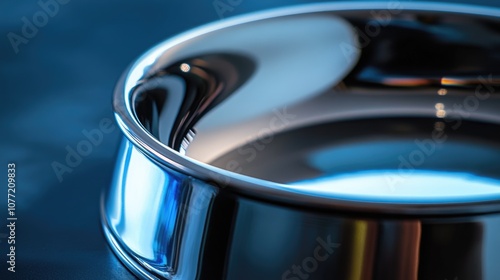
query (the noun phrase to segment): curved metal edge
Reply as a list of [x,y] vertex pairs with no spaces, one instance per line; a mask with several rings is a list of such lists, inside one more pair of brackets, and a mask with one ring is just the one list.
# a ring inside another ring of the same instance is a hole
[[[289,16],[297,14],[329,11],[333,12],[365,10],[369,7],[374,10],[387,8],[387,3],[381,2],[340,2],[336,3],[326,3],[306,4],[272,9],[267,11],[259,11],[231,18],[218,22],[209,23],[182,33],[158,44],[134,61],[121,77],[115,89],[113,97],[113,107],[118,125],[126,137],[130,141],[149,158],[164,168],[171,169],[194,177],[203,180],[214,182],[221,188],[227,187],[236,192],[263,200],[273,201],[289,204],[302,203],[306,206],[319,207],[335,210],[344,210],[358,212],[365,211],[376,213],[399,215],[464,215],[500,212],[500,201],[478,201],[462,203],[417,204],[386,203],[361,201],[338,198],[322,197],[312,194],[298,193],[284,185],[239,174],[215,167],[184,156],[173,150],[157,140],[141,126],[131,110],[131,106],[128,98],[133,88],[145,77],[141,74],[140,79],[132,79],[133,73],[139,68],[143,70],[152,64],[157,55],[179,44],[201,35],[232,26],[274,17]],[[442,13],[454,13],[490,17],[500,17],[500,9],[476,5],[420,2],[416,3],[400,1],[405,5],[404,11],[430,11]]]
[[106,216],[105,204],[106,196],[106,191],[103,191],[101,195],[100,208],[100,212],[101,226],[103,234],[106,239],[109,246],[113,252],[120,261],[132,274],[140,279],[147,280],[156,280],[169,279],[167,278],[160,278],[148,270],[143,267],[140,263],[136,261],[134,257],[127,253],[127,251],[121,245],[118,240],[114,235],[111,230]]

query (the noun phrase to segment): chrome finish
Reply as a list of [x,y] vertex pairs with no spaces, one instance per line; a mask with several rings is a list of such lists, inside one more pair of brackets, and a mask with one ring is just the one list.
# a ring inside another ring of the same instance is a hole
[[123,76],[115,91],[114,105],[117,121],[125,135],[113,182],[102,206],[105,234],[116,253],[137,275],[146,279],[471,279],[496,279],[500,272],[496,262],[500,245],[500,101],[500,29],[499,10],[471,6],[397,2],[393,3],[341,3],[300,6],[240,17],[196,29],[164,42],[143,55]]
[[[121,186],[110,191],[109,196],[116,198],[115,203],[109,203],[104,207],[107,235],[112,244],[119,244],[126,247],[148,271],[166,277],[174,274],[179,279],[195,279],[196,271],[191,268],[199,262],[199,253],[204,235],[204,229],[207,225],[207,216],[217,192],[216,188],[207,183],[172,172],[166,172],[154,164],[126,140],[122,147],[123,154],[118,159],[118,172],[112,185]],[[127,254],[120,252],[123,256]]]

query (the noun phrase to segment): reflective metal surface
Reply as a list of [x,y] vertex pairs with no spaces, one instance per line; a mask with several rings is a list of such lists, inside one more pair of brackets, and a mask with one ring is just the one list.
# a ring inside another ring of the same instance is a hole
[[160,44],[144,55],[125,73],[115,92],[114,107],[118,123],[125,135],[113,183],[102,207],[105,232],[117,254],[139,276],[151,279],[495,279],[500,271],[495,264],[498,257],[500,222],[500,84],[499,62],[500,44],[500,11],[467,6],[406,3],[404,7],[385,3],[338,3],[285,9],[251,15],[199,28]]

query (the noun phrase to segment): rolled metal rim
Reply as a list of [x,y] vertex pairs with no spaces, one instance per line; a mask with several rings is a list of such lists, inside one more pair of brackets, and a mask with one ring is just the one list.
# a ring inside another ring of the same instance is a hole
[[[146,130],[137,119],[131,101],[131,95],[134,91],[135,87],[143,81],[145,71],[163,52],[191,39],[222,29],[270,18],[310,13],[330,11],[357,11],[371,9],[375,10],[387,8],[387,3],[360,2],[355,3],[341,3],[311,4],[287,8],[283,8],[241,16],[219,22],[206,25],[181,34],[157,45],[138,59],[124,74],[116,87],[113,98],[113,104],[116,120],[126,138],[130,141],[151,160],[160,166],[173,169],[183,174],[205,181],[213,182],[220,187],[227,187],[229,191],[273,202],[331,209],[340,209],[361,212],[415,215],[438,215],[482,213],[500,211],[500,196],[481,197],[463,201],[444,201],[428,203],[412,202],[408,203],[396,201],[392,203],[368,200],[356,196],[336,197],[327,197],[317,194],[300,192],[285,185],[232,172],[196,160],[184,155],[162,143]],[[500,17],[500,10],[496,9],[468,5],[429,3],[405,3],[404,11],[429,11],[469,15],[477,15],[496,18]]]

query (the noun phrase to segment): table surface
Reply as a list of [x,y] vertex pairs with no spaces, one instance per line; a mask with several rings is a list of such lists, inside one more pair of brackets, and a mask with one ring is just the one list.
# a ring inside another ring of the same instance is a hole
[[[109,185],[113,171],[116,153],[121,136],[115,124],[112,132],[106,131],[90,146],[85,147],[86,134],[99,130],[101,120],[112,119],[111,98],[114,85],[125,68],[145,50],[168,37],[202,24],[245,13],[275,7],[312,2],[303,0],[252,1],[248,0],[182,1],[113,1],[41,0],[45,7],[34,1],[0,1],[0,84],[1,104],[0,163],[6,178],[8,162],[16,164],[16,273],[7,272],[7,183],[0,187],[0,192],[4,198],[0,199],[0,279],[135,279],[111,252],[101,232],[99,216],[99,203],[101,192]],[[90,149],[80,160],[69,158],[73,165],[59,171],[59,177],[53,166],[65,166],[69,150]],[[473,3],[500,7],[497,0],[481,0]],[[38,21],[39,28],[24,23]],[[449,2],[472,2],[466,0]]]

